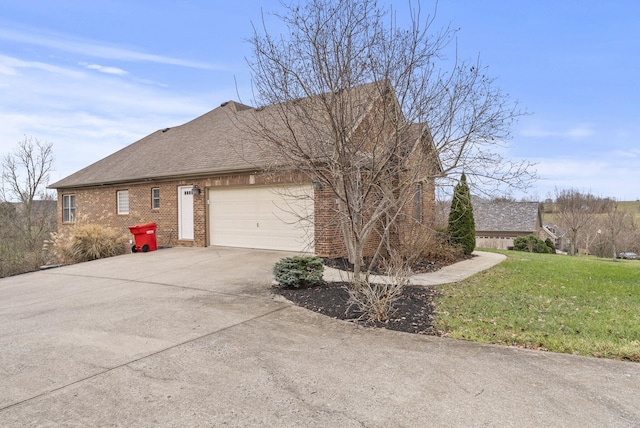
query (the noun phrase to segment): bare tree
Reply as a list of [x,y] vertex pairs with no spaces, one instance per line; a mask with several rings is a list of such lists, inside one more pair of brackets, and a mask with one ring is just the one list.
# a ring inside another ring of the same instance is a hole
[[358,279],[365,245],[379,235],[378,255],[387,250],[390,236],[406,205],[415,198],[420,183],[431,182],[438,176],[458,176],[462,171],[479,181],[490,180],[494,183],[525,187],[533,177],[527,162],[514,163],[504,158],[498,148],[509,136],[510,125],[521,113],[494,85],[479,61],[456,63],[446,71],[438,65],[448,44],[454,39],[455,31],[448,27],[431,34],[432,16],[422,17],[419,8],[412,10],[408,28],[397,27],[394,9],[384,12],[374,0],[312,0],[305,4],[285,6],[286,12],[277,16],[286,26],[286,35],[272,35],[265,25],[255,31],[251,40],[254,57],[249,63],[252,71],[257,105],[263,107],[256,129],[279,160],[329,190],[337,200],[336,211],[350,260],[354,265],[354,277]]
[[618,203],[612,199],[605,202],[605,214],[602,223],[603,229],[601,233],[606,236],[609,245],[607,246],[613,259],[617,257],[618,248],[620,244],[625,245],[625,237],[635,235],[635,228],[633,224],[633,218],[630,212],[620,209]]
[[568,231],[570,242],[570,255],[575,255],[578,249],[579,239],[582,233],[589,225],[595,221],[597,214],[601,212],[604,200],[589,193],[583,193],[576,189],[556,189],[555,194],[555,201],[559,225]]
[[51,208],[53,204],[44,205],[42,201],[52,200],[46,189],[53,163],[52,143],[44,143],[32,137],[25,137],[12,153],[6,155],[2,160],[2,187],[0,191],[2,201],[16,203],[20,214],[16,218],[21,220],[18,228],[21,233],[21,239],[26,251],[31,255],[33,266],[40,263],[40,247],[44,239],[48,237],[55,222],[55,209]]
[[14,274],[20,273],[23,262],[22,257],[23,252],[22,241],[19,231],[19,216],[15,204],[7,202],[0,201],[0,278]]

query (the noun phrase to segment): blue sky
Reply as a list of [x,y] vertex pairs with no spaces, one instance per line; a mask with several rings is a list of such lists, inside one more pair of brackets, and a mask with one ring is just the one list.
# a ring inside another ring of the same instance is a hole
[[[278,1],[238,1],[234,2],[146,0],[124,1],[100,0],[84,1],[0,0],[0,155],[6,154],[26,135],[54,144],[55,169],[50,181],[56,181],[161,128],[179,125],[208,111],[231,99],[251,103],[251,83],[245,60],[251,53],[246,39],[252,34],[252,24],[261,22],[261,11],[279,11]],[[640,2],[619,0],[607,1],[439,0],[434,29],[450,24],[460,29],[456,38],[459,57],[473,59],[479,56],[499,87],[530,113],[514,125],[508,156],[536,161],[540,179],[526,197],[544,200],[556,188],[573,188],[623,200],[640,199],[640,56]],[[380,1],[406,11],[408,1]],[[422,1],[423,13],[433,10],[434,2]],[[274,20],[267,16],[270,27],[278,30]]]

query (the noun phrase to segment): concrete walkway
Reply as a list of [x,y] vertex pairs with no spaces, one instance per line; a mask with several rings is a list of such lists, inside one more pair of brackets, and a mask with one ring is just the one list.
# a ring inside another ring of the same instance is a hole
[[[490,268],[506,259],[506,256],[496,253],[478,251],[474,251],[471,259],[465,260],[445,267],[435,272],[412,275],[409,282],[414,285],[434,285],[452,283],[463,280],[475,274]],[[347,281],[353,276],[346,272],[331,268],[325,267],[324,279],[331,282],[338,281]],[[372,275],[372,282],[376,282],[383,283],[388,282],[388,278],[382,276]]]
[[541,352],[361,327],[302,309],[271,294],[271,267],[287,253],[217,248],[176,248],[95,261],[0,280],[0,427],[264,427],[494,427],[499,426],[640,427],[640,364]]

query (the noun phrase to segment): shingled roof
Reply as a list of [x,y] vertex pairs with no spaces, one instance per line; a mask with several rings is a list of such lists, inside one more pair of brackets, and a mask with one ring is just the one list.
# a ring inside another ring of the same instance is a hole
[[481,232],[535,232],[538,227],[542,225],[538,202],[515,202],[475,201],[473,207],[476,233]]
[[[320,96],[257,108],[230,101],[211,111],[182,125],[157,131],[97,162],[49,186],[55,189],[60,189],[135,182],[149,180],[192,177],[215,174],[257,171],[281,162],[274,150],[269,150],[269,145],[259,136],[261,132],[271,132],[270,138],[279,139],[278,134],[294,128],[297,136],[301,135],[300,130],[309,135],[306,139],[320,149],[318,155],[322,157],[321,141],[331,134],[325,117],[308,117],[309,122],[297,124],[288,122],[283,112],[314,103],[322,104]],[[364,115],[368,114],[376,100],[384,96],[388,83],[373,82],[355,87],[349,93],[353,123],[360,123]],[[419,127],[410,126],[411,138],[419,138],[422,133]]]
[[256,168],[264,165],[268,159],[258,150],[245,151],[242,143],[247,133],[237,126],[233,118],[245,111],[252,111],[251,107],[231,101],[205,114],[182,125],[157,131],[93,164],[49,186],[53,188],[66,188],[119,183],[150,179],[159,179],[180,176],[192,176],[204,173],[211,173]]

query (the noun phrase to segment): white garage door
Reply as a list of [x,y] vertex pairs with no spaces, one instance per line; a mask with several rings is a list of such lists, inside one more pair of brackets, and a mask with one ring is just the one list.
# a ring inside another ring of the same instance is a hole
[[314,234],[313,229],[313,189],[311,184],[301,186],[214,188],[209,190],[209,228],[211,245],[231,246],[235,247],[297,251],[313,251]]

